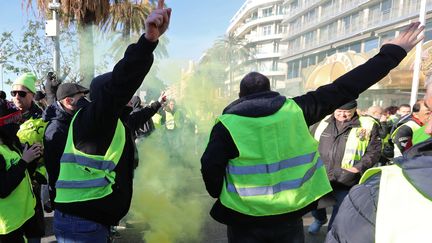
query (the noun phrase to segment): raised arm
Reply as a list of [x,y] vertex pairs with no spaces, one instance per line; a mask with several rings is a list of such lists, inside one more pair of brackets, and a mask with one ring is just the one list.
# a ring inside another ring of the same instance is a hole
[[357,67],[334,81],[333,83],[319,87],[316,91],[308,92],[307,94],[293,98],[302,109],[308,125],[311,125],[319,121],[339,107],[347,102],[356,99],[364,91],[386,76],[389,72],[399,64],[410,50],[425,37],[419,34],[423,31],[424,26],[419,27],[420,22],[416,22],[409,25],[400,35],[383,46],[378,54],[373,57],[363,64]]

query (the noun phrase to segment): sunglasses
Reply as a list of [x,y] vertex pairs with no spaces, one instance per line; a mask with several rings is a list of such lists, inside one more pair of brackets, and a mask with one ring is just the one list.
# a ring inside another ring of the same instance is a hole
[[11,91],[11,96],[14,97],[16,96],[17,93],[20,97],[24,98],[25,96],[26,98],[27,93],[26,91]]

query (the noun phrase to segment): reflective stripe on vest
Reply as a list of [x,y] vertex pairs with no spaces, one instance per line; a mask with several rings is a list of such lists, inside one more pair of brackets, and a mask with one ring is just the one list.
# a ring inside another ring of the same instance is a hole
[[113,192],[111,186],[115,183],[115,174],[114,170],[118,163],[122,154],[126,139],[124,126],[120,120],[118,120],[116,129],[110,145],[104,156],[87,154],[76,149],[73,140],[73,124],[78,113],[78,111],[74,116],[69,127],[68,135],[64,152],[60,160],[60,171],[58,179],[56,183],[57,194],[54,202],[63,203],[85,201],[101,198],[106,196]]
[[[376,123],[370,118],[359,116],[360,127],[354,127],[350,130],[345,147],[344,155],[341,162],[341,168],[349,168],[355,165],[363,156],[370,141],[371,132],[373,127]],[[318,142],[323,132],[329,124],[325,119],[321,121],[316,130],[314,136]]]
[[324,168],[317,152],[318,144],[309,133],[302,111],[294,101],[288,99],[280,110],[270,116],[254,118],[228,114],[222,115],[218,119],[228,130],[239,151],[239,157],[230,160],[226,169],[226,177],[220,197],[221,203],[228,208],[247,215],[257,216],[276,215],[295,211],[305,207],[325,194],[332,191]]
[[[25,176],[17,187],[5,198],[0,198],[0,235],[7,234],[19,228],[29,219],[33,216],[35,212],[34,209],[36,202],[32,189],[30,178],[26,169]],[[6,164],[6,171],[8,171],[11,166],[19,161],[21,157],[17,152],[11,150],[5,145],[0,145],[0,153],[5,160]]]
[[381,171],[376,219],[375,242],[382,243],[404,243],[408,242],[425,243],[431,241],[429,232],[430,228],[429,219],[432,218],[432,203],[431,198],[427,198],[414,187],[407,179],[404,175],[402,169],[396,165],[387,166],[375,168],[366,171],[361,180],[362,184],[367,178]]
[[425,130],[426,129],[426,125],[423,126],[415,131],[414,131],[412,140],[412,144],[414,145],[422,142],[427,140],[427,139],[431,138],[431,135],[427,134]]

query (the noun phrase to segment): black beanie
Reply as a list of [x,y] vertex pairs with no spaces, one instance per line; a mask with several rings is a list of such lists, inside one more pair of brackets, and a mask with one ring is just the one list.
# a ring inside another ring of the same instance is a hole
[[357,101],[355,100],[353,100],[339,107],[338,109],[345,110],[350,110],[357,107]]

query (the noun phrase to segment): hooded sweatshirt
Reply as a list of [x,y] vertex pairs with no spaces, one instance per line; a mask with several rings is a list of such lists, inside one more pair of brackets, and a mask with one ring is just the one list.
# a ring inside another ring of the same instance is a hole
[[[333,83],[319,87],[316,91],[309,92],[303,95],[292,98],[302,110],[307,125],[310,126],[321,120],[327,115],[331,113],[337,108],[350,101],[358,98],[359,94],[380,80],[406,56],[405,50],[397,45],[388,44],[383,46],[378,54],[363,64],[335,80]],[[257,217],[241,214],[222,205],[219,199],[223,184],[227,165],[229,160],[238,157],[239,153],[228,131],[221,123],[217,123],[213,128],[211,132],[208,144],[201,158],[201,170],[206,189],[211,196],[217,199],[210,213],[215,220],[221,223],[229,225],[271,225],[278,222],[296,221],[306,213],[317,206],[316,202],[312,203],[308,206],[300,210],[285,214],[261,217]],[[224,110],[224,113],[234,114],[251,117],[269,116],[279,110],[285,99],[275,92],[264,92],[243,97],[235,101]],[[301,141],[298,141],[300,146]]]

